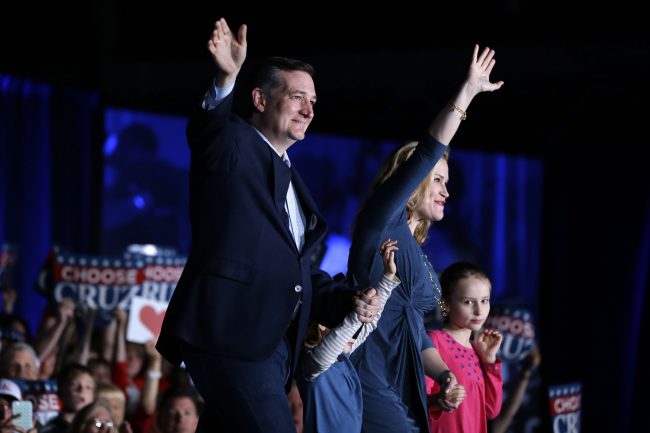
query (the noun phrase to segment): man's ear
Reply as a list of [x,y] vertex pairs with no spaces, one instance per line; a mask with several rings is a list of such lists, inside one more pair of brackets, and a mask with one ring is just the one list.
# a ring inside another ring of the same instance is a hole
[[258,112],[264,112],[265,110],[266,100],[266,96],[263,90],[259,88],[255,88],[252,92],[252,97],[254,106]]

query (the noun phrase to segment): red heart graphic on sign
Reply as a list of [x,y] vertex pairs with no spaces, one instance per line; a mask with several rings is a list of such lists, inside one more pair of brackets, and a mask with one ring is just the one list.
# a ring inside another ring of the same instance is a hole
[[152,307],[148,306],[144,306],[140,312],[140,319],[144,326],[149,329],[152,334],[156,337],[159,336],[165,312],[164,310],[159,313],[155,311]]

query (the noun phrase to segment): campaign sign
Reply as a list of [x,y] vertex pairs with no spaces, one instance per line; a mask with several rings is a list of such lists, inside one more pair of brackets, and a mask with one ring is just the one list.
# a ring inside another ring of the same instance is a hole
[[42,281],[48,286],[46,291],[58,302],[65,298],[72,298],[80,307],[98,310],[101,316],[109,316],[118,307],[126,311],[130,311],[132,299],[137,296],[159,302],[168,303],[185,264],[185,258],[155,257],[142,257],[132,260],[112,257],[88,256],[58,252],[50,262],[52,276]]
[[186,261],[186,257],[149,256],[141,257],[143,278],[140,296],[148,299],[166,303],[168,302],[179,280],[184,268]]
[[519,361],[525,357],[534,346],[535,328],[529,311],[523,308],[502,306],[495,306],[492,310],[483,327],[496,330],[502,334],[503,340],[497,355],[503,362]]
[[57,394],[57,382],[54,380],[26,380],[12,379],[20,387],[23,400],[28,400],[32,402],[33,406],[33,412],[36,422],[41,425],[45,425],[50,419],[57,417],[62,407],[61,402]]
[[81,306],[97,310],[101,313],[112,311],[119,307],[127,311],[133,296],[140,294],[143,280],[142,263],[138,262],[125,261],[108,257],[93,257],[70,254],[58,254],[53,264],[52,293],[54,298],[59,302],[65,298],[73,299]]
[[168,304],[165,302],[160,302],[137,296],[132,299],[130,312],[128,322],[126,339],[131,342],[138,343],[145,343],[159,336],[163,320]]
[[[499,331],[503,337],[502,343],[496,356],[502,361],[503,397],[505,402],[515,387],[523,369],[531,367],[527,364],[527,357],[535,345],[535,327],[532,320],[532,316],[528,309],[514,305],[503,304],[494,305],[485,324],[485,328]],[[541,385],[541,377],[535,369],[530,377],[524,398],[514,418],[508,431],[513,432],[532,431],[541,424],[541,415],[539,411],[539,399],[543,397],[539,392]]]
[[582,387],[580,382],[573,383],[553,386],[549,387],[548,393],[551,417],[553,429],[553,433],[580,433]]

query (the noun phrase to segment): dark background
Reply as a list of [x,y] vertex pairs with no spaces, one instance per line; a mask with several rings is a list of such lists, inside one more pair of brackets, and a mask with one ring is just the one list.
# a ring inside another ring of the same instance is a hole
[[[635,124],[643,123],[648,73],[648,2],[566,2],[562,1],[424,2],[375,3],[363,6],[348,2],[267,2],[261,8],[249,2],[164,4],[151,1],[72,1],[4,3],[0,21],[1,52],[0,68],[6,72],[38,78],[77,88],[100,89],[105,103],[186,115],[213,73],[205,45],[215,20],[224,15],[233,29],[245,22],[249,27],[249,58],[272,54],[295,56],[311,61],[317,68],[319,101],[313,130],[357,136],[401,139],[420,130],[460,82],[474,43],[497,49],[497,66],[492,77],[506,81],[505,88],[486,106],[480,97],[469,112],[476,133],[463,137],[471,148],[541,154],[561,135],[575,147],[594,147],[615,139],[618,147],[631,145]],[[599,130],[598,125],[607,126],[610,131]]]
[[[583,432],[644,431],[647,421],[641,402],[650,383],[641,344],[648,340],[648,265],[650,261],[650,174],[647,148],[649,55],[648,2],[599,4],[551,1],[509,1],[443,4],[370,4],[362,8],[352,3],[269,3],[261,8],[251,3],[196,5],[186,2],[170,6],[150,1],[5,2],[0,15],[0,71],[50,83],[60,88],[99,92],[99,106],[117,106],[187,115],[213,74],[205,46],[215,20],[224,15],[233,28],[244,22],[249,25],[249,57],[276,54],[300,57],[316,65],[319,100],[313,130],[325,133],[383,139],[404,139],[416,136],[462,80],[474,42],[497,50],[493,79],[506,81],[497,94],[479,96],[468,111],[468,119],[452,144],[464,149],[534,155],[544,160],[543,236],[540,291],[543,380],[547,386],[578,381],[583,382]],[[71,150],[63,143],[53,143],[52,160],[61,163],[61,149]],[[56,177],[51,186],[54,198],[61,196],[62,179]],[[52,219],[53,232],[61,232],[69,220]],[[92,251],[92,211],[85,245]],[[91,149],[85,160],[93,160]]]

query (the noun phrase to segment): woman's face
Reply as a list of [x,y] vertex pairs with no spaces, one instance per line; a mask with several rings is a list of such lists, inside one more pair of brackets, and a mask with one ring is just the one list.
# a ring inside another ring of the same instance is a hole
[[427,192],[414,211],[412,217],[415,221],[428,220],[433,222],[441,220],[444,216],[444,209],[445,203],[449,195],[446,185],[449,179],[448,164],[445,159],[440,159],[433,169],[431,178]]

